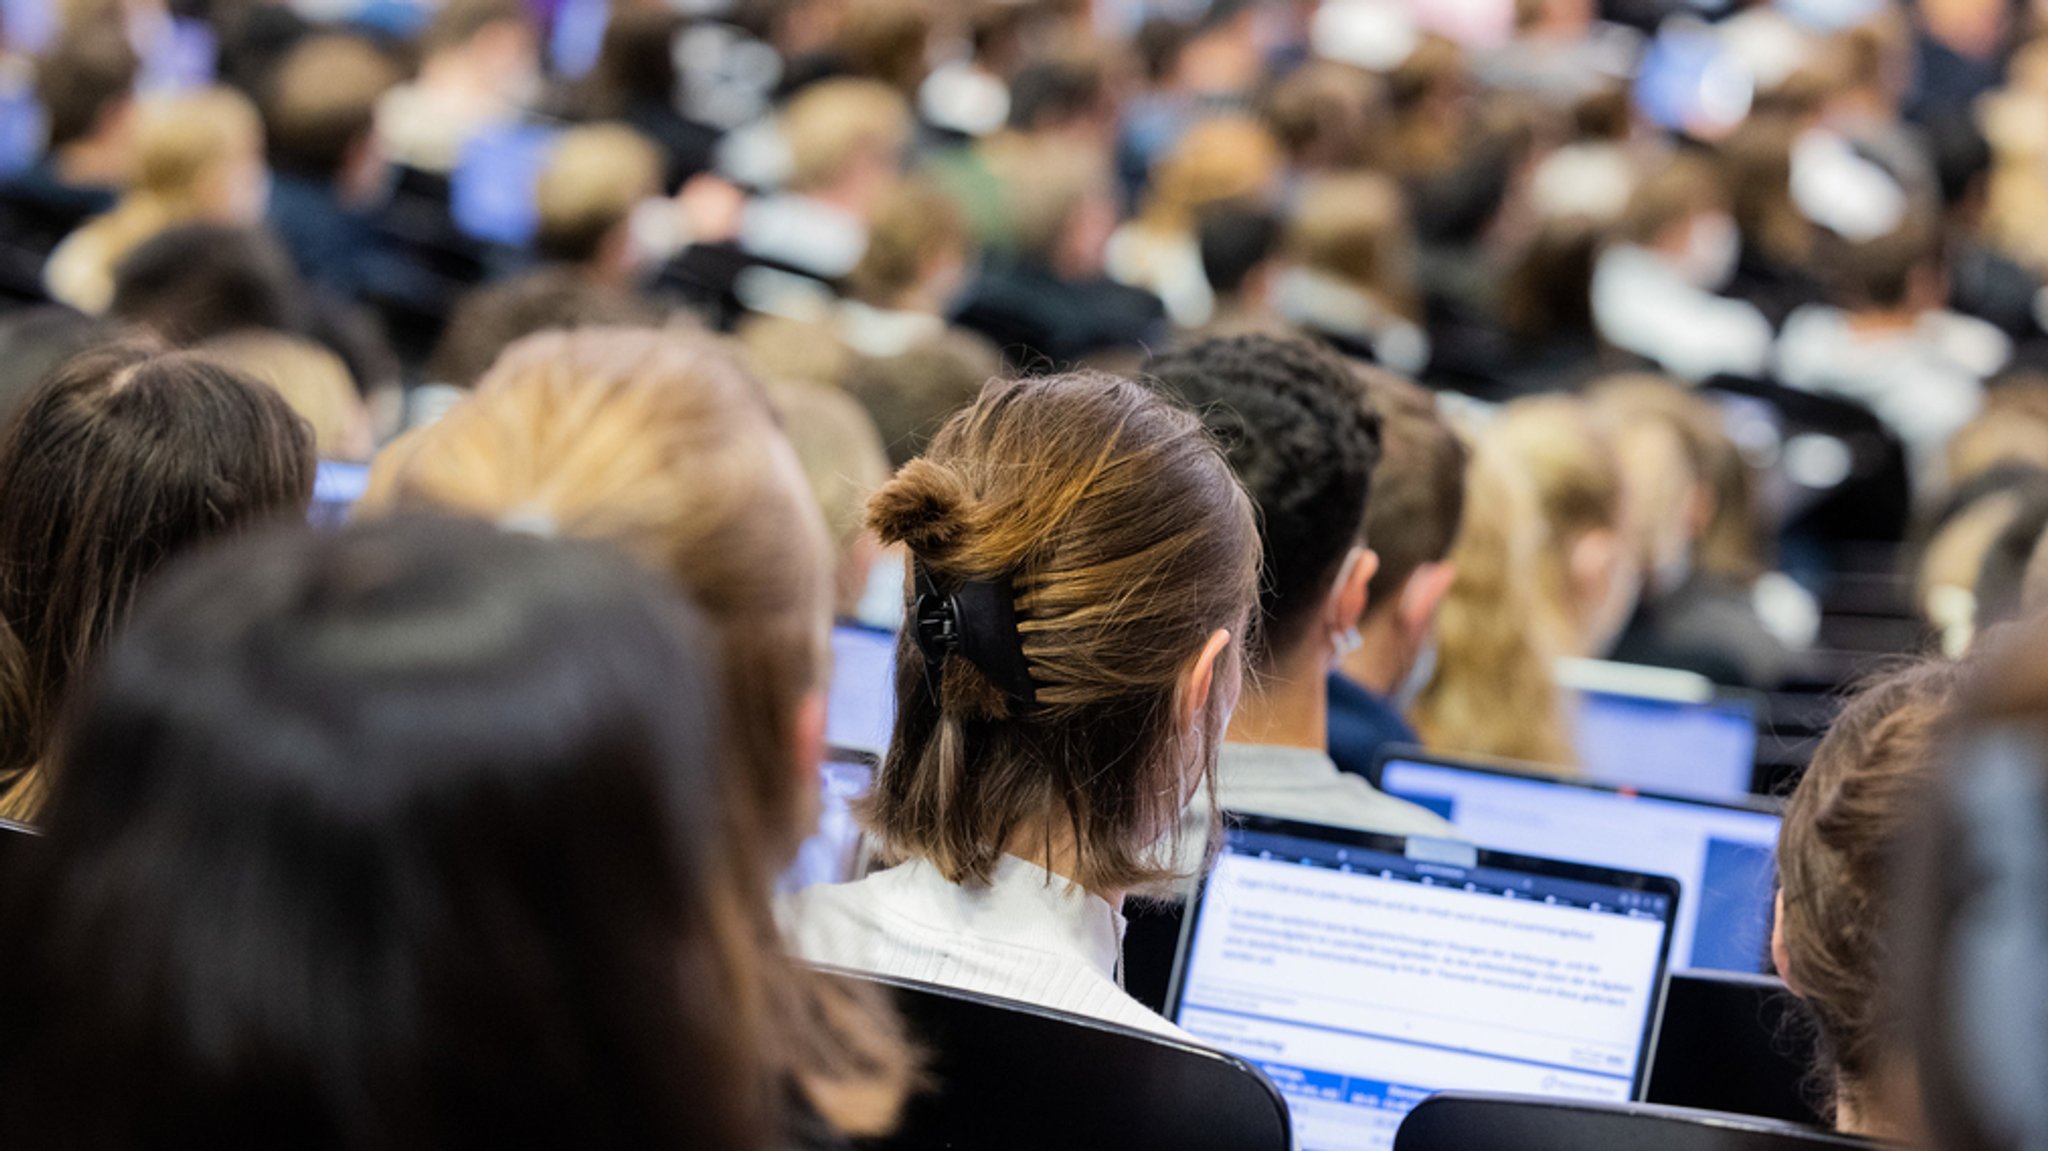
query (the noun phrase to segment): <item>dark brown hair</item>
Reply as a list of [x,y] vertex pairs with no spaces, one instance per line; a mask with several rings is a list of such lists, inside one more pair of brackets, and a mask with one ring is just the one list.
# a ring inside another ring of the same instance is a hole
[[913,636],[899,643],[898,716],[892,745],[867,806],[868,821],[892,856],[926,858],[954,883],[986,883],[1016,835],[1071,830],[1077,853],[1077,884],[1094,891],[1124,891],[1164,877],[1171,860],[1149,850],[1174,833],[1194,774],[1213,775],[1222,718],[1214,702],[1240,675],[1234,655],[1218,666],[1206,733],[1181,730],[1181,681],[1216,628],[1243,638],[1255,611],[1260,543],[1250,502],[1197,417],[1138,384],[1108,375],[1076,374],[989,384],[976,404],[947,423],[923,457],[911,462],[871,502],[870,524],[884,542],[905,544],[942,595],[971,580],[1011,580],[1024,658],[1036,691],[1033,704],[1009,698],[975,667],[956,655],[941,663],[935,700]]
[[232,370],[192,354],[160,352],[153,344],[129,343],[81,356],[56,369],[18,413],[0,448],[0,637],[0,772],[15,776],[0,794],[0,817],[33,817],[45,785],[39,771],[64,694],[125,619],[138,589],[170,558],[261,521],[303,514],[311,498],[315,457],[311,430],[274,391]]
[[1399,376],[1374,368],[1358,368],[1357,372],[1382,421],[1382,453],[1372,475],[1372,493],[1365,519],[1364,542],[1381,560],[1368,590],[1368,613],[1395,606],[1404,585],[1422,565],[1444,561],[1457,539],[1463,516],[1468,448],[1442,416],[1431,393]]
[[36,94],[47,113],[47,146],[52,152],[91,134],[110,105],[130,99],[139,70],[139,61],[123,30],[114,22],[103,25],[88,21],[65,35],[37,67]]
[[401,67],[371,40],[349,34],[321,34],[300,42],[282,59],[267,85],[263,101],[270,161],[278,170],[318,180],[331,182],[345,169],[353,149],[372,131],[378,101],[404,78]]
[[1958,666],[1947,661],[1926,661],[1874,678],[1848,702],[1822,741],[1786,809],[1777,853],[1783,908],[1780,930],[1790,970],[1781,974],[1798,987],[1818,1033],[1824,1092],[1853,1100],[1875,1086],[1898,1040],[1880,996],[1886,965],[1884,919],[1891,863],[1932,766],[1931,750],[1962,683]]

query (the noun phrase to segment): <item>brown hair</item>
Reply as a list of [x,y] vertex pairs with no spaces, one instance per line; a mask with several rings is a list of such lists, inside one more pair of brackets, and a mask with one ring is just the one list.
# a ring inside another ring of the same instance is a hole
[[839,388],[809,382],[770,380],[767,391],[797,456],[832,540],[835,564],[834,613],[841,617],[852,617],[865,591],[873,549],[861,545],[872,538],[866,523],[866,502],[893,474],[875,425],[858,401]]
[[1341,171],[1369,166],[1378,155],[1380,136],[1388,118],[1384,83],[1372,72],[1349,64],[1319,60],[1301,65],[1278,82],[1262,101],[1262,113],[1274,136],[1298,168],[1311,171]]
[[894,357],[864,360],[856,364],[846,377],[844,388],[861,402],[875,422],[893,466],[899,467],[924,451],[930,439],[951,415],[973,403],[986,383],[1004,372],[999,353],[987,340],[960,329],[951,329]]
[[1821,1065],[1816,1070],[1834,1095],[1854,1101],[1876,1083],[1898,1039],[1878,995],[1887,963],[1884,923],[1891,861],[1933,766],[1931,749],[1963,682],[1957,664],[1927,660],[1872,679],[1847,703],[1825,736],[1787,806],[1778,847],[1778,869],[1783,908],[1779,926],[1790,970],[1783,973],[1798,989],[1818,1031]]
[[373,42],[352,34],[315,35],[294,47],[274,71],[264,102],[270,157],[279,170],[325,181],[334,180],[348,163],[351,152],[373,129],[378,101],[404,78],[399,65]]
[[270,518],[304,513],[312,494],[314,461],[312,433],[275,392],[232,370],[192,354],[165,352],[139,341],[85,354],[53,371],[17,415],[0,446],[0,635],[0,818],[34,818],[47,785],[40,771],[63,698],[126,618],[138,590],[172,557]]
[[451,318],[427,365],[430,380],[460,388],[470,388],[485,375],[505,350],[523,338],[542,332],[617,325],[655,325],[664,318],[655,306],[626,291],[595,282],[572,268],[544,268],[470,291],[456,302]]
[[118,20],[103,24],[88,24],[71,29],[37,65],[36,94],[47,114],[47,147],[53,152],[94,133],[110,106],[130,100],[139,70],[138,60]]
[[451,0],[440,7],[421,35],[419,42],[421,54],[428,57],[465,47],[485,30],[501,24],[515,24],[530,31],[536,27],[529,6],[519,0]]
[[1625,242],[1643,246],[1653,246],[1667,230],[1703,212],[1733,209],[1719,169],[1710,161],[1697,155],[1682,152],[1664,164],[1655,166],[1640,178],[1618,223],[1618,237]]
[[[802,699],[825,683],[830,571],[824,527],[764,393],[729,354],[708,336],[649,330],[601,328],[536,335],[513,346],[461,406],[388,448],[374,465],[364,510],[451,509],[613,542],[674,581],[702,608],[719,637],[731,768],[724,807],[760,853],[732,861],[763,940],[775,933],[767,905],[773,882],[806,831],[795,725]],[[792,970],[788,976],[806,991],[794,1001],[773,1003],[771,1046],[828,1120],[851,1134],[887,1129],[910,1076],[891,1017]]]
[[1464,512],[1468,450],[1460,435],[1441,417],[1434,395],[1408,380],[1377,368],[1360,368],[1356,370],[1382,419],[1382,455],[1372,474],[1372,494],[1365,519],[1364,540],[1381,561],[1368,590],[1368,613],[1395,607],[1405,584],[1422,565],[1444,561],[1457,538]]
[[1201,210],[1219,204],[1264,198],[1278,179],[1286,159],[1277,141],[1260,121],[1242,115],[1211,117],[1194,123],[1154,168],[1139,221],[1143,227],[1165,233],[1191,233]]
[[847,8],[836,37],[836,48],[856,74],[882,82],[913,99],[926,75],[935,14],[931,0],[855,0]]
[[1329,274],[1372,294],[1381,305],[1406,316],[1414,310],[1413,243],[1407,207],[1399,185],[1382,174],[1362,172],[1312,178],[1304,187],[1290,225],[1287,243],[1292,255],[1309,268]]
[[606,240],[628,221],[637,205],[662,193],[664,179],[663,158],[658,146],[639,132],[625,124],[603,123],[573,127],[560,138],[536,185],[535,202],[538,218],[535,248],[544,260],[581,264],[594,260],[603,250]]
[[1216,704],[1240,674],[1234,655],[1218,668],[1208,711],[1211,729],[1195,737],[1180,729],[1182,678],[1216,628],[1242,639],[1255,610],[1260,545],[1251,504],[1197,418],[1136,383],[1107,375],[1076,374],[992,384],[873,500],[869,521],[884,542],[905,544],[942,595],[968,580],[1011,580],[1022,647],[1037,699],[1028,705],[1006,695],[964,658],[945,659],[934,698],[913,636],[899,642],[898,715],[892,744],[865,811],[890,856],[926,858],[954,883],[986,883],[1016,836],[1071,831],[1077,852],[1075,882],[1092,891],[1126,891],[1166,877],[1173,857],[1152,851],[1163,838],[1177,838],[1193,765],[1213,777],[1222,716]]
[[881,201],[871,225],[868,246],[848,278],[849,295],[869,305],[885,308],[896,306],[906,292],[917,286],[930,260],[951,250],[964,258],[970,244],[969,224],[955,199],[927,180],[911,179],[897,184]]

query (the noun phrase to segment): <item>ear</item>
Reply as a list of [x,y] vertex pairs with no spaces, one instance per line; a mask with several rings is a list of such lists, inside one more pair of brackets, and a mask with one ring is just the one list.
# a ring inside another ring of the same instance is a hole
[[1381,566],[1377,553],[1363,547],[1354,547],[1348,553],[1332,586],[1325,607],[1324,625],[1331,633],[1340,633],[1358,626],[1369,604],[1369,585]]
[[1448,561],[1422,564],[1411,575],[1402,590],[1397,610],[1404,632],[1418,637],[1431,627],[1444,600],[1455,581],[1456,566]]
[[799,790],[803,795],[815,792],[818,786],[819,768],[824,759],[827,722],[827,692],[821,688],[806,692],[797,707],[793,727],[794,746],[793,763],[799,775]]
[[[1218,629],[1208,639],[1198,658],[1185,674],[1181,725],[1186,728],[1194,727],[1200,711],[1208,704],[1213,690],[1220,660],[1229,647],[1232,637],[1228,629]],[[1234,698],[1228,702],[1234,706]]]
[[1580,594],[1604,594],[1604,588],[1612,576],[1616,563],[1621,562],[1619,533],[1610,528],[1593,528],[1582,533],[1571,545],[1568,562],[1574,589]]
[[1789,960],[1789,954],[1784,935],[1784,895],[1782,889],[1776,893],[1770,944],[1772,963],[1780,978],[1795,996],[1805,999],[1805,994],[1794,978]]
[[1704,482],[1695,482],[1690,485],[1684,505],[1688,540],[1697,541],[1704,537],[1718,510],[1718,498],[1710,485]]

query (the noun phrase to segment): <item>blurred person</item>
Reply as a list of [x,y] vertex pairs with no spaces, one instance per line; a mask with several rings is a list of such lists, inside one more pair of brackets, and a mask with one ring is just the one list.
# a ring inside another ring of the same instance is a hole
[[[711,785],[749,848],[725,857],[749,903],[750,933],[765,956],[782,955],[773,923],[761,914],[773,885],[817,822],[834,571],[827,532],[796,456],[760,386],[708,334],[591,327],[532,336],[509,348],[466,400],[433,425],[411,433],[379,453],[359,516],[441,510],[497,519],[512,527],[613,543],[670,581],[705,613],[718,652],[726,767]],[[866,992],[790,967],[788,990],[765,1008],[787,1040],[780,1057],[790,1082],[789,1121],[822,1120],[823,1134],[872,1135],[890,1128],[911,1073],[887,1011]]]
[[1798,308],[1823,301],[1825,289],[1814,274],[1813,262],[1819,227],[1802,211],[1792,193],[1793,149],[1809,125],[1806,117],[1781,112],[1752,115],[1717,144],[1717,153],[1741,239],[1737,264],[1724,289],[1727,296],[1751,304],[1777,329]]
[[956,203],[934,183],[912,178],[894,187],[879,204],[864,254],[847,278],[847,297],[840,305],[835,326],[836,336],[865,357],[894,357],[940,336],[946,329],[946,318],[966,286],[971,250],[967,221]]
[[1256,609],[1259,546],[1252,508],[1198,419],[1142,386],[1113,376],[1069,375],[995,383],[874,497],[868,519],[881,540],[911,551],[913,624],[899,639],[896,730],[862,816],[891,867],[852,884],[811,886],[785,904],[784,921],[796,949],[810,961],[943,984],[1179,1038],[1184,1035],[1118,986],[1125,894],[1174,878],[1168,859],[1182,846],[1182,809],[1213,774],[1240,682],[1239,646]]
[[1276,80],[1261,101],[1260,111],[1276,141],[1286,154],[1290,171],[1301,174],[1345,172],[1373,166],[1378,157],[1389,114],[1383,79],[1363,68],[1341,62],[1313,59]]
[[1914,602],[1922,618],[1935,630],[1942,652],[1959,658],[1971,650],[1980,632],[1979,585],[1986,570],[1986,560],[2030,505],[2048,495],[2048,470],[2021,466],[1996,469],[1955,495],[1930,524],[1914,570]]
[[451,0],[437,10],[418,42],[419,64],[415,77],[385,93],[376,107],[376,136],[381,151],[393,163],[435,175],[446,175],[454,169],[468,143],[485,130],[516,123],[537,100],[541,88],[540,31],[529,7],[520,0]]
[[1165,308],[1153,294],[1113,282],[1104,273],[1105,252],[1116,222],[1116,206],[1107,168],[1101,156],[1050,142],[1005,150],[999,165],[1013,241],[1010,251],[989,257],[957,313],[956,322],[996,343],[1011,366],[1058,369],[1095,354],[1140,348],[1165,331]]
[[581,121],[621,121],[652,141],[663,151],[665,191],[679,191],[689,180],[714,170],[722,130],[687,117],[677,107],[682,82],[677,63],[677,44],[685,26],[685,18],[665,6],[633,7],[611,13],[594,67],[576,88],[570,106]]
[[837,620],[859,619],[876,567],[884,561],[881,546],[865,521],[866,501],[894,474],[875,426],[858,402],[839,388],[810,383],[770,381],[768,391],[823,517],[834,547],[833,612]]
[[54,299],[89,313],[103,313],[112,302],[116,269],[138,246],[169,228],[190,222],[253,227],[262,221],[268,193],[261,120],[249,99],[228,89],[214,88],[187,95],[146,100],[137,107],[134,178],[112,210],[87,222],[58,245],[45,269],[45,285]]
[[276,392],[232,370],[193,354],[164,352],[147,343],[123,343],[86,353],[57,368],[28,399],[0,439],[0,545],[0,819],[37,821],[52,783],[46,765],[61,709],[127,618],[138,592],[171,558],[269,520],[303,519],[312,494],[315,459],[311,431]]
[[641,278],[643,257],[632,232],[636,209],[662,195],[663,160],[656,146],[632,128],[619,124],[601,123],[572,127],[559,138],[540,174],[534,197],[538,221],[533,248],[542,261],[575,269],[597,282],[629,290]]
[[[1600,224],[1582,217],[1568,216],[1540,221],[1512,263],[1501,287],[1499,325],[1506,342],[1500,354],[1483,363],[1488,385],[1473,390],[1506,399],[1547,392],[1576,390],[1598,373],[1604,359],[1593,311],[1592,284],[1603,232]],[[1468,357],[1468,362],[1481,363],[1480,357]]]
[[1403,712],[1433,675],[1437,659],[1437,620],[1457,574],[1452,558],[1464,515],[1469,450],[1441,413],[1432,394],[1388,372],[1361,370],[1360,375],[1371,404],[1381,413],[1383,451],[1373,469],[1363,539],[1380,561],[1367,586],[1365,609],[1357,622],[1358,642],[1341,658],[1327,680],[1330,755],[1340,769],[1362,777],[1372,772],[1381,747],[1422,742]]
[[[1231,718],[1217,768],[1216,803],[1227,811],[1305,820],[1397,835],[1450,836],[1449,824],[1416,805],[1382,794],[1361,776],[1341,772],[1329,753],[1328,678],[1344,656],[1363,642],[1357,629],[1380,559],[1361,542],[1381,440],[1381,417],[1344,360],[1305,341],[1249,336],[1198,342],[1147,360],[1142,373],[1166,394],[1199,415],[1228,458],[1258,512],[1263,556],[1258,629],[1247,647],[1247,688]],[[1198,842],[1206,803],[1191,804],[1186,841]]]
[[1611,243],[1597,257],[1592,280],[1593,317],[1601,337],[1622,350],[1644,358],[1683,380],[1695,382],[1719,374],[1758,378],[1769,368],[1774,333],[1767,319],[1753,305],[1714,294],[1732,277],[1741,251],[1741,235],[1714,167],[1704,158],[1682,154],[1648,172],[1634,190]]
[[1182,328],[1197,328],[1214,314],[1216,299],[1202,266],[1197,223],[1204,210],[1225,202],[1270,200],[1276,193],[1284,158],[1276,141],[1259,122],[1248,117],[1213,117],[1193,124],[1152,172],[1144,201],[1135,217],[1112,234],[1104,264],[1112,279],[1159,295],[1172,322]]
[[1963,668],[1946,661],[1926,661],[1881,674],[1860,687],[1829,727],[1785,809],[1777,852],[1780,887],[1772,937],[1772,962],[1814,1026],[1824,1109],[1837,1131],[1924,1147],[1913,1136],[1922,1130],[1920,1086],[1904,1036],[1882,993],[1890,964],[1891,914],[1888,897],[1897,880],[1896,861],[1929,786],[1943,771],[1935,749],[1965,683]]
[[860,358],[826,323],[771,314],[757,314],[744,317],[730,338],[751,372],[764,379],[797,382],[835,388],[849,375]]
[[1003,128],[972,146],[938,153],[927,162],[931,174],[962,206],[979,248],[1000,253],[1013,247],[1010,213],[1003,180],[1004,157],[1040,146],[1079,148],[1097,156],[1106,152],[1114,136],[1116,118],[1115,85],[1109,62],[1099,53],[1072,51],[1026,60],[1009,80],[1008,120]]
[[1216,299],[1211,316],[1194,334],[1207,337],[1259,334],[1282,336],[1292,333],[1291,326],[1274,311],[1272,304],[1276,284],[1285,269],[1283,259],[1284,223],[1279,213],[1267,208],[1243,203],[1223,203],[1204,210],[1197,218],[1196,235],[1204,275]]
[[1398,185],[1381,174],[1359,173],[1313,178],[1303,187],[1290,219],[1286,247],[1289,267],[1273,286],[1274,307],[1280,315],[1306,332],[1327,340],[1347,354],[1409,376],[1420,374],[1431,358],[1428,338],[1415,322],[1414,246],[1405,202]]
[[32,166],[0,182],[0,215],[10,245],[44,258],[87,220],[111,211],[135,172],[135,81],[140,67],[132,47],[118,29],[91,25],[69,29],[37,64],[34,94],[44,113],[44,152]]
[[848,0],[834,38],[833,49],[852,75],[879,81],[897,90],[908,101],[915,101],[929,73],[935,52],[933,40],[939,12],[931,0]]
[[973,404],[986,383],[1004,374],[1001,358],[987,341],[961,330],[950,330],[935,339],[923,342],[896,356],[862,360],[851,369],[843,382],[846,391],[861,403],[875,423],[894,469],[923,453],[933,435],[956,412]]
[[721,710],[709,627],[660,583],[609,552],[455,521],[420,521],[324,534],[270,535],[169,574],[113,648],[61,751],[61,781],[45,840],[8,893],[11,931],[0,969],[25,998],[0,1022],[11,1145],[155,1148],[276,1141],[314,1148],[667,1145],[740,1151],[793,1144],[782,1118],[789,1056],[813,1040],[781,1007],[796,973],[776,951],[764,892],[737,885],[731,860],[752,850],[746,818],[719,801]]
[[269,156],[275,172],[267,220],[305,278],[350,297],[376,287],[391,261],[370,211],[383,193],[386,168],[375,137],[377,103],[404,78],[399,65],[375,43],[353,35],[327,34],[306,38],[288,52],[269,79],[263,102]]
[[371,414],[343,360],[315,342],[274,330],[246,329],[208,340],[196,349],[202,354],[276,390],[310,427],[317,456],[326,461],[367,462],[376,448]]
[[1973,589],[1974,613],[1972,621],[1977,634],[2032,614],[2027,599],[2033,558],[2042,552],[2041,542],[2048,533],[2048,491],[2037,488],[2017,493],[2016,508],[1984,551]]

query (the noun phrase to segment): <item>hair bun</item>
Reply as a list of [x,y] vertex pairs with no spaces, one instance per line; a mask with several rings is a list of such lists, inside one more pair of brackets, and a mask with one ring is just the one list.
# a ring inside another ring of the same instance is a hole
[[978,510],[977,501],[957,472],[919,457],[910,461],[872,497],[868,506],[868,525],[884,543],[903,543],[921,558],[943,560],[960,550],[974,530]]

